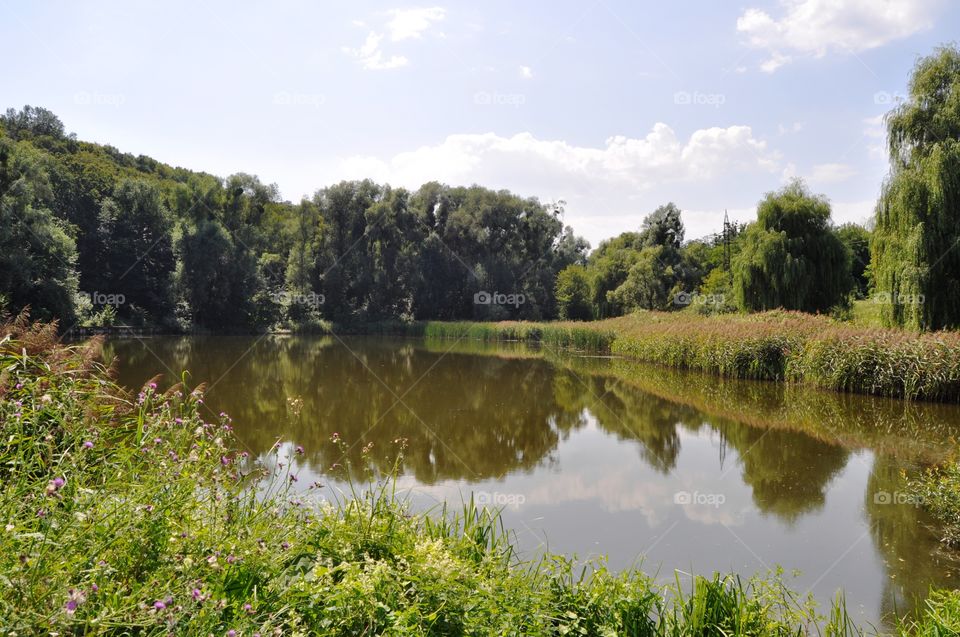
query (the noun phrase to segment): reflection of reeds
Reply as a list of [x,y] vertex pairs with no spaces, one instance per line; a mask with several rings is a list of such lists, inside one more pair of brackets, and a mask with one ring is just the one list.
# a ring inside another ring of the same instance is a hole
[[801,382],[832,390],[913,399],[960,402],[960,334],[949,332],[919,334],[903,330],[859,328],[838,323],[828,318],[793,312],[776,311],[759,314],[704,316],[681,313],[643,312],[624,317],[588,323],[566,322],[544,323],[510,322],[491,323],[429,322],[421,330],[430,337],[462,337],[493,341],[536,341],[553,346],[589,351],[609,352],[676,368],[698,370],[733,378]]

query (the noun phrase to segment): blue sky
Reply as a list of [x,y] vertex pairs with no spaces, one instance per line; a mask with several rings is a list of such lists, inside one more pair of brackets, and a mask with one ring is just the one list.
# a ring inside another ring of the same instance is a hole
[[749,220],[761,195],[797,175],[832,200],[836,221],[866,221],[887,170],[881,117],[904,92],[915,59],[960,34],[960,3],[943,0],[780,0],[629,2],[580,2],[397,3],[273,2],[269,3],[67,2],[8,3],[0,23],[0,52],[8,62],[0,89],[0,108],[40,105],[53,110],[77,136],[178,165],[225,175],[242,170],[278,184],[284,197],[293,200],[343,178],[369,177],[409,188],[428,180],[506,188],[546,200],[566,200],[566,221],[595,245],[603,238],[638,227],[647,212],[671,199],[683,209],[688,239],[718,230],[726,208],[734,219]]

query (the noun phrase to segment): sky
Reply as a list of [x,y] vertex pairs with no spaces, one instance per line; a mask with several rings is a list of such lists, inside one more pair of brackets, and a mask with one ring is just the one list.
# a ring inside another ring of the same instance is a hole
[[44,106],[56,113],[76,136],[187,168],[225,175],[243,171],[278,185],[284,198],[293,201],[342,179],[367,178],[413,189],[427,181],[504,188],[548,202],[565,201],[565,221],[595,246],[603,239],[639,227],[645,214],[671,200],[682,209],[688,239],[719,231],[726,209],[733,220],[750,221],[762,196],[797,176],[831,200],[835,222],[868,222],[887,169],[882,116],[904,97],[915,60],[960,35],[960,3],[949,0],[712,0],[503,2],[285,2],[7,2],[0,13],[0,53],[6,61],[0,86],[0,107]]

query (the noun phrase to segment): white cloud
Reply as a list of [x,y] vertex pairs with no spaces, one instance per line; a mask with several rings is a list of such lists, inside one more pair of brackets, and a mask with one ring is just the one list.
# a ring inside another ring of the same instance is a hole
[[737,19],[737,31],[744,35],[749,46],[769,51],[770,57],[760,65],[762,71],[772,72],[793,59],[790,53],[820,57],[832,50],[854,53],[882,46],[892,41],[910,36],[931,27],[942,0],[782,0],[784,14],[778,20],[762,9],[749,8]]
[[[395,42],[411,39],[419,39],[434,23],[443,20],[446,11],[440,7],[395,9],[386,12],[390,18],[384,26],[390,41]],[[358,48],[342,47],[345,53],[357,59],[363,68],[369,70],[389,70],[406,66],[409,62],[408,58],[402,55],[387,55],[382,48],[382,42],[385,36],[383,32],[372,30],[368,34],[363,45]],[[356,20],[352,23],[357,26],[365,26],[364,22]]]
[[396,42],[408,39],[418,39],[435,23],[441,21],[445,18],[446,10],[441,7],[394,9],[386,13],[392,18],[387,22],[386,27],[391,40]]
[[749,125],[699,129],[683,140],[667,124],[657,123],[645,137],[612,136],[600,147],[573,145],[563,140],[541,140],[527,132],[507,137],[492,133],[451,135],[438,144],[398,154],[388,159],[359,155],[342,160],[336,178],[369,178],[413,189],[432,179],[455,185],[481,184],[495,188],[508,188],[523,195],[535,195],[544,200],[565,199],[568,203],[568,222],[595,244],[600,239],[639,225],[642,216],[664,201],[674,200],[680,205],[715,211],[714,220],[704,215],[688,231],[690,237],[714,231],[722,219],[723,207],[750,206],[760,193],[776,185],[781,157],[762,140],[755,137]]
[[363,45],[359,49],[343,48],[344,52],[358,59],[363,68],[369,70],[386,70],[398,68],[408,64],[408,59],[403,56],[393,55],[388,58],[385,56],[380,46],[383,35],[372,31],[368,35]]
[[520,66],[520,71],[521,77],[526,78],[524,79],[529,79],[533,77],[533,73],[531,67],[527,66]]

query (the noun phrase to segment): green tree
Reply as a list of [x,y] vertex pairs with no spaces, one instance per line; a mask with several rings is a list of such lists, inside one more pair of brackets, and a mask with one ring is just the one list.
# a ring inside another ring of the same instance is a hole
[[176,265],[173,249],[172,220],[156,187],[142,180],[124,180],[102,204],[99,219],[100,242],[103,252],[100,260],[98,293],[123,294],[125,302],[120,308],[120,314],[129,316],[143,310],[147,316],[168,323],[173,319],[172,281]]
[[578,263],[566,267],[557,274],[556,295],[559,317],[563,319],[580,320],[590,320],[593,316],[593,310],[590,297],[590,282],[586,268]]
[[824,313],[843,301],[852,286],[849,254],[831,226],[829,202],[824,197],[812,195],[801,181],[796,180],[779,191],[768,193],[758,206],[758,220],[747,228],[743,248],[733,263],[734,289],[738,306],[743,310],[759,311],[777,308]]
[[836,232],[838,237],[845,246],[850,254],[851,262],[851,272],[855,286],[854,290],[858,298],[864,298],[867,294],[870,283],[869,279],[870,273],[869,269],[870,257],[870,232],[862,226],[854,223],[848,223],[840,226]]
[[648,246],[641,250],[626,279],[616,290],[608,293],[608,300],[629,311],[637,309],[660,310],[670,309],[671,303],[671,295],[677,281],[673,267],[663,260],[670,248],[663,246]]
[[885,323],[921,329],[935,329],[960,326],[960,250],[955,249],[960,238],[960,51],[954,47],[943,47],[917,63],[909,82],[909,98],[887,115],[890,173],[883,186],[876,212],[876,223],[871,250],[871,268],[877,291],[890,301],[880,309]]
[[29,305],[33,318],[47,320],[61,318],[61,326],[65,328],[74,320],[74,300],[77,290],[77,278],[74,266],[76,259],[75,242],[48,207],[52,197],[47,176],[37,158],[7,139],[0,138],[0,242],[0,297],[4,297],[11,311],[16,313]]

